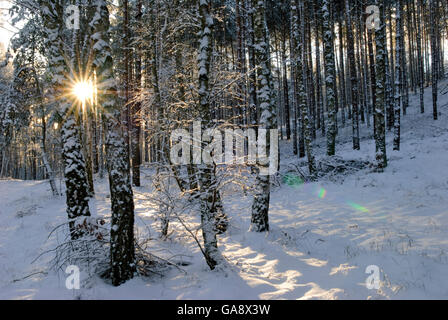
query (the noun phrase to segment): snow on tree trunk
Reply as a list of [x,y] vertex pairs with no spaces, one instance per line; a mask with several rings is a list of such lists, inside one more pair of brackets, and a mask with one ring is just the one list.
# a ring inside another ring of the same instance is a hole
[[[314,176],[316,173],[316,168],[314,154],[312,144],[312,130],[308,114],[307,97],[306,86],[307,76],[306,63],[305,63],[307,55],[305,44],[306,37],[305,18],[304,19],[305,12],[304,1],[297,2],[297,0],[293,0],[291,3],[294,23],[294,35],[299,41],[295,50],[295,61],[297,81],[297,89],[299,105],[299,109],[302,123],[301,128],[303,137],[302,144],[307,154],[309,172],[310,176]],[[299,29],[299,16],[300,18],[300,32]]]
[[[132,161],[132,177],[133,185],[137,187],[141,186],[140,176],[141,156],[141,127],[140,118],[141,106],[141,102],[137,101],[132,106],[132,132],[131,139]],[[137,49],[135,61],[135,71],[136,93],[134,93],[135,97],[138,97],[138,90],[140,90],[142,83],[142,55],[140,46],[137,44]],[[142,0],[137,1],[136,23],[141,24],[142,8]],[[133,40],[138,43],[138,38]]]
[[[63,117],[64,121],[62,128],[62,149],[66,190],[66,200],[71,238],[76,240],[81,234],[76,230],[75,221],[78,217],[85,216],[90,216],[89,203],[88,184],[84,160],[80,138],[79,126],[76,120],[76,109],[74,111],[66,97],[58,100],[60,113]],[[45,26],[46,40],[48,47],[47,55],[52,86],[49,94],[53,97],[53,101],[59,96],[63,96],[62,90],[67,84],[67,80],[65,75],[68,68],[63,57],[64,43],[64,32],[63,13],[65,1],[49,1],[41,4],[41,12]]]
[[[292,105],[293,115],[292,113],[293,121],[293,153],[294,155],[298,155],[298,125],[297,120],[298,122],[297,116],[298,118],[297,109],[297,97],[296,76],[296,72],[295,67],[292,63],[291,66],[291,78],[293,94]],[[291,62],[292,61],[294,61],[293,50],[296,46],[296,42],[293,38],[292,36],[292,32],[291,32],[290,41]],[[293,30],[292,25],[291,26],[291,31]]]
[[396,52],[395,75],[395,84],[394,123],[394,150],[400,150],[400,134],[401,100],[401,92],[402,94],[401,85],[402,87],[401,78],[402,74],[401,67],[401,56],[403,52],[401,45],[401,39],[403,30],[402,17],[402,0],[397,0],[396,21]]
[[45,145],[45,139],[43,134],[42,136],[40,144],[40,145],[42,156],[42,160],[48,176],[49,181],[53,196],[55,196],[59,195],[56,185],[55,179],[54,177],[54,173],[50,164],[48,160],[48,157]]
[[116,84],[113,74],[113,62],[108,34],[110,23],[106,0],[97,0],[92,10],[92,16],[91,25],[93,29],[92,39],[94,56],[93,65],[96,71],[98,82],[98,104],[102,107],[107,130],[106,137],[106,144],[107,166],[109,177],[110,193],[112,213],[111,226],[110,253],[111,272],[110,274],[113,285],[117,286],[132,278],[136,269],[135,260],[134,235],[134,208],[133,193],[130,178],[129,158],[127,145],[124,138],[120,122],[120,106],[118,101]]
[[376,3],[380,10],[380,26],[375,30],[376,52],[376,89],[375,96],[376,94],[375,115],[375,128],[376,158],[378,171],[382,171],[387,165],[386,149],[385,130],[385,109],[386,63],[385,58],[386,34],[385,25],[384,4],[384,0],[376,0]]
[[325,73],[325,77],[326,99],[328,115],[327,120],[327,155],[331,156],[335,155],[336,131],[336,120],[335,122],[336,115],[335,92],[335,85],[336,81],[335,76],[335,71],[334,67],[335,63],[334,46],[333,27],[331,19],[332,13],[332,4],[331,0],[324,0],[322,8],[323,20],[324,63]]
[[249,75],[249,109],[250,125],[255,126],[258,120],[257,102],[256,91],[256,81],[255,64],[254,41],[253,18],[253,12],[254,10],[252,6],[251,0],[246,0],[246,5],[247,11],[245,14],[247,17],[247,45],[248,49]]
[[[215,170],[214,165],[202,163],[196,165],[200,190],[200,196],[199,194],[202,233],[204,242],[204,248],[203,253],[210,269],[214,269],[223,262],[223,258],[218,250],[216,222],[220,201],[219,197],[218,184],[215,174]],[[211,125],[209,76],[212,56],[212,31],[214,22],[211,13],[211,0],[199,0],[199,12],[201,24],[200,38],[198,58],[199,76],[199,110],[201,125],[201,130],[203,133],[207,126]],[[202,141],[201,150],[205,147]]]
[[[253,0],[252,5],[254,9],[254,52],[257,71],[257,105],[260,112],[259,129],[265,129],[269,133],[271,129],[276,129],[276,123],[275,104],[273,100],[272,85],[272,78],[270,65],[269,42],[269,36],[266,23],[265,0]],[[251,225],[250,230],[256,232],[262,232],[269,231],[269,222],[268,217],[270,197],[270,175],[266,174],[269,169],[269,160],[261,164],[260,162],[257,167],[257,175],[255,185],[255,190],[254,201],[252,207]],[[266,134],[266,149],[268,153],[271,146],[270,134]]]
[[340,84],[341,94],[340,93],[341,99],[341,117],[342,125],[345,126],[346,122],[346,112],[345,110],[347,106],[346,82],[345,73],[344,55],[343,36],[343,17],[344,16],[340,15],[339,22],[339,56],[340,64],[339,69],[340,69],[339,73],[340,81],[339,79]]

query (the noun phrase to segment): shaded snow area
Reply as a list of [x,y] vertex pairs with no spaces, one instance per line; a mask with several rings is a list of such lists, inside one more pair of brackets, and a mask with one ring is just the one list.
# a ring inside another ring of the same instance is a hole
[[[65,197],[52,198],[48,182],[0,181],[0,299],[316,299],[448,299],[448,95],[441,95],[439,107],[441,114],[439,121],[432,121],[430,87],[426,92],[426,113],[420,115],[416,96],[411,95],[411,106],[402,122],[402,151],[392,151],[392,134],[387,135],[389,165],[384,173],[375,173],[369,166],[336,180],[324,178],[314,183],[284,183],[272,189],[270,215],[271,232],[264,234],[248,233],[252,197],[237,191],[229,191],[224,194],[226,211],[232,220],[228,232],[219,236],[219,246],[229,263],[225,271],[209,271],[199,249],[187,231],[175,220],[170,226],[171,234],[167,240],[159,240],[160,222],[157,217],[157,207],[149,200],[151,172],[144,169],[144,187],[135,189],[136,217],[136,235],[140,238],[150,238],[147,250],[161,257],[181,262],[180,266],[146,278],[138,277],[115,289],[99,278],[79,290],[68,290],[65,285],[66,275],[63,270],[57,272],[48,268],[53,254],[47,254],[34,261],[42,252],[55,248],[59,243],[56,236],[47,237],[54,228],[66,222]],[[365,134],[373,130],[362,127],[361,151],[351,150],[351,127],[340,129],[336,153],[345,160],[360,160],[373,162],[375,151],[373,139]],[[110,214],[107,181],[97,181],[95,198],[90,203],[91,211],[97,216],[108,218]],[[379,289],[368,289],[366,268],[371,265],[379,267]],[[292,155],[290,144],[282,144],[282,166],[297,162]],[[324,154],[325,140],[319,136],[316,146],[318,155]],[[199,220],[196,215],[185,218],[195,229]],[[86,275],[81,269],[81,278]]]

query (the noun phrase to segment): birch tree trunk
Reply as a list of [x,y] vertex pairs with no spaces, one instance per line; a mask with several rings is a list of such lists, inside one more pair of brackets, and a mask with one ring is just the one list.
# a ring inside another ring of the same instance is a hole
[[[255,58],[257,69],[257,99],[260,115],[259,128],[266,131],[266,152],[270,152],[271,145],[274,145],[270,134],[271,130],[276,130],[276,121],[275,104],[273,100],[272,83],[272,78],[270,64],[269,41],[269,36],[266,23],[265,0],[253,0],[252,3],[255,10],[254,15],[254,28],[255,40],[254,44],[255,50]],[[252,206],[251,231],[260,232],[269,231],[269,220],[268,216],[270,197],[270,174],[268,173],[271,159],[262,163],[258,163],[256,180],[254,201]],[[262,138],[259,131],[259,143]]]
[[324,0],[322,10],[323,15],[324,59],[325,79],[326,97],[326,101],[328,113],[327,122],[327,155],[331,156],[335,155],[336,131],[336,123],[335,119],[336,115],[335,92],[336,88],[335,69],[333,68],[335,64],[334,47],[333,27],[331,19],[332,15],[332,2],[329,0]]
[[386,43],[385,16],[384,0],[376,0],[376,4],[380,10],[380,26],[375,30],[376,52],[376,89],[375,122],[375,136],[376,152],[377,170],[382,171],[387,165],[385,132],[385,102],[386,80],[386,61],[385,57],[386,53],[385,49]]
[[96,0],[95,6],[92,7],[91,25],[93,29],[92,36],[94,57],[93,65],[96,70],[98,82],[98,103],[103,109],[105,122],[107,127],[106,140],[107,170],[108,169],[111,200],[112,217],[111,225],[110,256],[111,270],[110,274],[113,286],[117,286],[132,278],[136,269],[135,260],[134,237],[134,208],[133,193],[130,178],[129,158],[127,145],[125,141],[120,122],[120,108],[117,95],[117,90],[113,72],[113,63],[108,33],[110,24],[106,0]]
[[[295,38],[300,39],[297,43],[297,46],[294,50],[294,55],[295,59],[294,64],[296,68],[296,77],[298,107],[301,117],[301,134],[303,137],[301,140],[301,144],[305,151],[306,148],[306,153],[308,160],[308,165],[310,176],[314,176],[316,172],[315,160],[312,145],[311,127],[308,113],[306,88],[305,84],[307,79],[307,72],[302,62],[306,60],[305,35],[305,21],[303,16],[305,13],[303,1],[292,0],[291,5],[293,26],[293,34]],[[300,32],[299,29],[299,17],[300,19]]]
[[[71,238],[76,239],[82,235],[76,228],[76,219],[82,216],[90,216],[89,203],[88,184],[80,137],[79,127],[76,120],[76,115],[77,111],[72,108],[67,98],[63,98],[58,101],[59,105],[58,109],[64,120],[62,128],[62,149],[66,190],[66,202],[67,206],[66,210],[68,215]],[[52,86],[50,93],[54,101],[56,97],[63,96],[63,88],[67,86],[66,72],[68,68],[64,59],[63,53],[67,46],[64,42],[64,25],[63,16],[65,0],[57,1],[42,1],[41,5],[48,48],[48,57],[49,68],[51,76]]]
[[[219,195],[218,188],[218,184],[215,175],[214,166],[210,164],[206,164],[201,162],[197,167],[197,172],[199,179],[200,193],[199,197],[200,201],[201,224],[204,243],[203,253],[209,267],[213,270],[224,261],[222,256],[218,249],[216,222],[216,218],[218,211],[218,199]],[[211,12],[211,0],[199,0],[199,12],[201,24],[200,38],[198,59],[199,75],[199,113],[202,118],[196,119],[201,122],[201,132],[207,130],[206,126],[211,125],[210,110],[210,90],[209,83],[211,59],[212,59],[212,31],[214,22]],[[201,141],[200,146],[201,153],[205,145]]]

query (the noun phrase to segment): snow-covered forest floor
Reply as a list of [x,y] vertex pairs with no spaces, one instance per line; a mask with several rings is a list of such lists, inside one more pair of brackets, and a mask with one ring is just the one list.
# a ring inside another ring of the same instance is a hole
[[[135,190],[137,237],[150,237],[149,248],[154,254],[184,262],[181,270],[173,268],[161,275],[155,274],[148,278],[136,278],[117,288],[111,286],[97,279],[87,288],[68,290],[65,286],[66,273],[47,270],[52,254],[47,254],[33,262],[39,254],[57,246],[57,237],[46,238],[55,227],[66,222],[65,197],[52,198],[48,182],[37,182],[10,180],[0,180],[0,299],[317,299],[448,299],[448,94],[441,96],[439,108],[441,115],[438,121],[433,121],[431,113],[431,91],[428,87],[425,98],[426,114],[419,114],[417,95],[411,95],[411,106],[402,122],[402,151],[392,151],[392,136],[389,131],[387,140],[389,164],[384,173],[375,173],[370,167],[346,176],[336,183],[324,178],[318,182],[303,184],[283,184],[272,191],[270,214],[271,231],[267,234],[249,233],[251,197],[235,191],[224,195],[226,211],[232,220],[229,232],[219,236],[219,246],[230,265],[226,272],[210,272],[201,253],[194,241],[178,222],[174,221],[171,230],[175,230],[166,241],[158,240],[159,225],[154,204],[148,199],[151,171],[144,171],[144,186]],[[341,158],[374,161],[374,141],[366,136],[361,141],[361,151],[353,151],[351,143],[351,126],[339,131],[337,153]],[[110,213],[107,180],[96,182],[96,195],[90,204],[93,215],[107,217]],[[381,272],[380,289],[367,289],[365,283],[367,277],[366,268],[371,265],[377,265]],[[282,144],[282,166],[296,162],[288,144]],[[323,154],[325,139],[319,138],[316,144],[318,156]],[[198,223],[199,217],[191,216],[188,223]],[[363,136],[373,130],[362,127]]]

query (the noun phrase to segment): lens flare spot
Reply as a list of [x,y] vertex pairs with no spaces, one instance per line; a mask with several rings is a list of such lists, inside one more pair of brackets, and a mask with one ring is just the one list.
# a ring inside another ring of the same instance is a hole
[[346,203],[351,206],[353,208],[359,211],[366,213],[370,212],[369,211],[368,209],[356,203],[349,201]]
[[319,191],[319,195],[318,193],[319,198],[324,199],[327,193],[327,191],[323,188],[322,187]]

